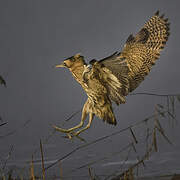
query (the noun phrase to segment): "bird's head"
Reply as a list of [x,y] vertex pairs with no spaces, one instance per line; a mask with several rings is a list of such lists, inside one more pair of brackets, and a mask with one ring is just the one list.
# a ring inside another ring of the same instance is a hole
[[69,69],[71,70],[75,68],[80,66],[84,66],[85,63],[84,58],[84,57],[79,54],[77,54],[64,60],[61,64],[57,65],[56,64],[56,68],[64,67]]

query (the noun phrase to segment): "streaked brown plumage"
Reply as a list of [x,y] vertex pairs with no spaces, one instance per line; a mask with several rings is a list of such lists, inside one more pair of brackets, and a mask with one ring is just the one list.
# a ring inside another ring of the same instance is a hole
[[[114,102],[118,105],[124,103],[125,103],[125,96],[127,96],[129,92],[131,92],[138,87],[140,83],[144,80],[145,76],[149,73],[152,66],[159,57],[160,56],[160,52],[164,47],[168,39],[169,33],[169,26],[168,19],[164,19],[164,16],[159,16],[159,11],[147,21],[143,27],[135,36],[131,35],[129,36],[123,49],[120,53],[116,52],[110,56],[103,59],[99,61],[95,60],[90,61],[89,65],[85,64],[84,57],[79,54],[66,59],[61,65],[57,65],[56,67],[64,67],[68,68],[74,77],[80,84],[83,88],[87,94],[88,98],[84,106],[82,111],[82,115],[80,124],[72,128],[66,130],[55,126],[53,127],[57,130],[66,133],[71,137],[71,135],[78,135],[83,131],[90,127],[94,115],[95,115],[104,121],[110,124],[116,125],[116,119],[112,107],[112,102]],[[76,132],[74,130],[81,128],[88,114],[89,114],[89,122],[86,127]]]

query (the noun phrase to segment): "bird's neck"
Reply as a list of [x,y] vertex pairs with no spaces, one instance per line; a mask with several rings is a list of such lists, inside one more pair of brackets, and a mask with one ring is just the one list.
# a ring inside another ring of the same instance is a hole
[[82,82],[82,77],[84,69],[84,65],[81,65],[74,67],[70,69],[71,72],[75,79],[81,84]]

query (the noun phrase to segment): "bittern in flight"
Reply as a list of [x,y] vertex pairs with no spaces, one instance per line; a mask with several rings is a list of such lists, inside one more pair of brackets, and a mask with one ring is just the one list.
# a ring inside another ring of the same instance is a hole
[[[144,80],[145,76],[150,72],[152,66],[159,57],[160,56],[160,52],[164,47],[168,39],[169,33],[169,26],[168,19],[164,19],[164,15],[160,16],[158,10],[145,24],[141,30],[134,36],[131,34],[128,38],[122,51],[123,52],[116,52],[110,56],[98,61],[94,59],[88,64],[84,61],[84,57],[79,54],[66,59],[60,64],[55,67],[64,67],[68,69],[79,84],[80,84],[87,94],[88,98],[83,107],[81,121],[78,125],[69,129],[65,129],[55,126],[53,126],[56,130],[65,133],[67,133],[69,137],[76,136],[85,130],[89,128],[93,119],[94,115],[95,115],[104,121],[110,124],[116,125],[116,119],[114,113],[113,114],[112,102],[114,102],[118,105],[124,103],[125,103],[125,97],[131,92],[138,87],[140,83]],[[89,113],[89,121],[87,125],[82,129],[85,119]],[[74,131],[78,129],[78,131]]]

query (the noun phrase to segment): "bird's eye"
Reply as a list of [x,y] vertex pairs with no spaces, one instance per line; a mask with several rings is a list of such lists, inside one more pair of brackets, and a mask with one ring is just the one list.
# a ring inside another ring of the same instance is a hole
[[63,65],[66,67],[67,67],[66,63],[64,61]]

